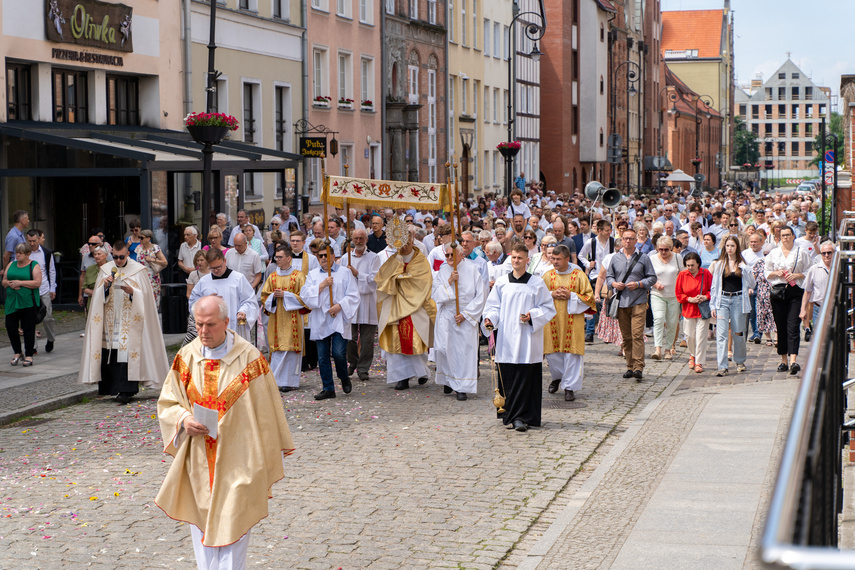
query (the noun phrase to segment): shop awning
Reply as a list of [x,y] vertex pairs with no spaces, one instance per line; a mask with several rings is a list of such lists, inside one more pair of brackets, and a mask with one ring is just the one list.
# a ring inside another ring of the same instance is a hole
[[[193,141],[187,132],[153,129],[142,127],[125,127],[82,125],[52,124],[29,122],[17,122],[0,125],[0,135],[122,159],[123,167],[134,167],[152,171],[163,170],[193,172],[202,170],[202,145]],[[294,168],[302,159],[301,155],[232,141],[225,141],[214,147],[213,168],[254,172],[277,171],[287,168]],[[81,170],[79,165],[57,163],[56,159],[39,161],[37,156],[22,155],[11,158],[1,174],[8,176],[26,170],[32,175],[32,169],[39,170],[41,175],[49,175],[47,171],[57,171],[67,169],[90,171],[99,167],[95,164]]]

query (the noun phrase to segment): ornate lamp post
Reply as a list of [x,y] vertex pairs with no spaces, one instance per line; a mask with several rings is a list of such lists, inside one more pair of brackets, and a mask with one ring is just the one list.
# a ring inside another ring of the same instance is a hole
[[[664,116],[666,112],[670,115],[675,114],[676,110],[675,106],[678,98],[676,93],[673,91],[669,91],[667,96],[671,104],[670,108],[664,111],[660,107],[659,114],[658,137],[658,159],[660,163],[656,165],[657,169],[657,191],[661,193],[661,168],[665,165],[665,160],[662,154],[662,128],[664,121]],[[669,87],[667,86],[660,90],[658,96],[660,101],[663,92],[668,91]]]
[[[707,110],[704,114],[708,120],[711,116],[709,112],[713,102],[712,97],[705,95],[700,95],[695,101],[695,147],[695,155],[691,162],[694,167],[695,175],[699,174],[701,161],[699,151],[700,129],[702,122],[702,118],[699,111],[699,106],[702,101]],[[696,189],[699,190],[699,185],[696,178]]]
[[[611,77],[616,77],[621,68],[627,66],[625,74],[627,85],[626,123],[627,127],[626,148],[627,146],[626,161],[626,194],[629,195],[629,129],[630,122],[629,99],[637,94],[637,90],[635,84],[641,79],[640,67],[637,63],[627,59],[616,67]],[[616,133],[617,88],[615,83],[612,87],[612,122],[611,129],[612,133]],[[616,163],[612,162],[612,168],[611,177],[613,184],[616,184]]]
[[[508,42],[511,47],[508,65],[508,128],[507,143],[514,142],[515,107],[514,66],[516,51],[514,26],[522,16],[532,16],[532,21],[523,21],[523,29],[527,38],[535,43],[529,55],[533,61],[538,62],[542,54],[536,44],[545,34],[547,25],[543,0],[539,0],[538,12],[530,11],[521,12],[518,0],[513,1],[513,18],[508,28],[509,32]],[[514,152],[504,152],[500,149],[506,162],[505,185],[506,196],[510,196],[513,180],[513,160],[519,149]]]

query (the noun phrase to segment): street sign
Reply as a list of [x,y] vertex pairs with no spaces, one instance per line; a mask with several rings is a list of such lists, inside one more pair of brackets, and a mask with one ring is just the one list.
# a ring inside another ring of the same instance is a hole
[[824,158],[825,162],[829,163],[833,163],[834,161],[834,150],[826,150],[825,153]]
[[828,185],[833,185],[834,181],[834,176],[833,171],[829,169],[824,175],[825,184]]
[[622,144],[622,137],[616,133],[611,133],[608,138],[608,145],[614,147],[620,147]]

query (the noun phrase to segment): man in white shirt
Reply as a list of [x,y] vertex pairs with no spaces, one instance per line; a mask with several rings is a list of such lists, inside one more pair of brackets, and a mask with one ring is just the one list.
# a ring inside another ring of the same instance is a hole
[[283,232],[283,235],[291,231],[291,224],[293,223],[298,230],[299,226],[299,222],[295,216],[291,212],[289,206],[280,206],[280,217],[281,223],[280,227]]
[[318,366],[322,382],[322,390],[313,397],[318,400],[336,397],[330,357],[334,360],[336,372],[345,394],[351,393],[352,385],[347,373],[346,346],[351,337],[351,323],[356,313],[360,298],[357,283],[350,271],[334,263],[324,249],[317,254],[321,267],[311,271],[300,293],[300,297],[310,310],[309,319],[312,340],[316,342],[318,353]]
[[[374,340],[376,335],[378,322],[377,307],[377,286],[375,277],[380,267],[380,258],[377,254],[367,249],[367,233],[365,229],[353,230],[351,237],[353,246],[347,267],[356,281],[359,294],[359,304],[351,324],[351,338],[347,345],[348,377],[356,371],[360,380],[365,381],[369,380],[369,370],[374,358]],[[347,263],[348,258],[346,252],[339,261],[343,265]]]
[[818,257],[820,252],[819,244],[818,227],[817,222],[807,222],[805,226],[805,235],[796,239],[794,243],[795,246],[808,252],[808,254],[812,263],[816,263]]
[[356,208],[350,208],[348,213],[349,219],[348,217],[348,222],[353,224],[352,230],[359,229],[365,229],[365,226],[363,222],[359,220]]
[[238,228],[233,228],[229,235],[228,246],[232,248],[235,244],[235,239],[238,234],[242,233],[243,227],[249,224],[254,228],[254,236],[261,239],[263,236],[258,227],[253,224],[250,224],[248,215],[245,209],[240,209],[237,214]]
[[54,348],[55,336],[55,320],[52,316],[52,302],[55,298],[56,292],[56,267],[52,251],[44,248],[40,244],[41,230],[31,228],[26,235],[26,240],[31,251],[30,260],[38,263],[42,272],[42,278],[39,290],[40,301],[46,308],[46,315],[43,322],[47,340],[45,350],[50,353]]
[[264,266],[259,256],[255,251],[248,247],[246,236],[238,231],[234,241],[234,247],[226,252],[225,256],[226,262],[228,268],[239,273],[242,273],[254,291],[261,281]]
[[[328,232],[330,240],[336,244],[339,252],[341,252],[346,238],[345,233],[341,232],[342,223],[340,217],[331,217],[328,223]],[[339,255],[335,256],[339,258]]]
[[[808,271],[804,281],[804,292],[800,316],[805,327],[805,342],[809,341],[813,333],[813,327],[811,323],[816,323],[822,305],[825,300],[825,296],[831,264],[835,247],[833,241],[825,241],[820,245],[821,255],[821,263],[815,263]],[[808,222],[814,224],[817,222]]]
[[188,276],[195,268],[193,261],[196,253],[201,250],[201,242],[197,239],[198,231],[194,226],[187,226],[184,231],[184,241],[179,248],[178,261],[179,268]]

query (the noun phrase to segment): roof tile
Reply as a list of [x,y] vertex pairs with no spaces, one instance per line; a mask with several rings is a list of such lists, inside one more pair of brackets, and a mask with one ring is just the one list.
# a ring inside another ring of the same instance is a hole
[[676,51],[697,49],[699,58],[715,58],[721,56],[722,33],[722,27],[724,16],[723,10],[692,10],[688,11],[662,11],[662,30],[661,48],[663,53],[669,50]]

